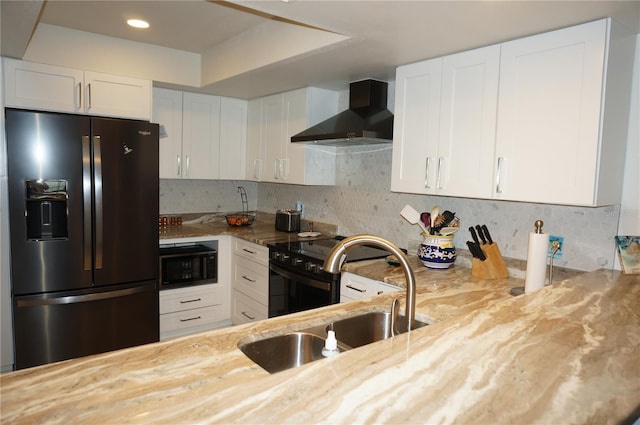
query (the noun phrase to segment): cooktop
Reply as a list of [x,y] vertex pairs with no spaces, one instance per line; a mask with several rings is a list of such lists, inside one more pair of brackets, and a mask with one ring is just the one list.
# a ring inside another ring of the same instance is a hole
[[[333,247],[339,243],[339,241],[345,238],[344,236],[339,236],[329,239],[318,239],[306,241],[288,242],[271,244],[270,248],[274,251],[284,252],[292,254],[296,254],[324,261]],[[369,259],[384,258],[390,254],[386,251],[377,247],[362,245],[350,248],[346,253],[346,262],[365,260]]]

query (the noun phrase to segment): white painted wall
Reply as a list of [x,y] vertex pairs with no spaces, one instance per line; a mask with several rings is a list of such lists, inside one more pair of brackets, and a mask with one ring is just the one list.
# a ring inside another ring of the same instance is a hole
[[0,112],[0,156],[0,373],[13,369],[13,344],[11,298],[10,281],[9,234],[8,191],[8,177],[6,155],[6,140],[4,126],[5,120],[4,109],[3,69],[0,65]]
[[110,37],[46,24],[39,24],[23,58],[28,61],[55,65],[79,69],[165,82],[184,86],[201,87],[201,60],[198,54]]

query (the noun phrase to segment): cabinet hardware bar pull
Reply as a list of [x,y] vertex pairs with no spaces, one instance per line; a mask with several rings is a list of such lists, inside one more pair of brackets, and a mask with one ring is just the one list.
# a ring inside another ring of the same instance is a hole
[[358,292],[365,293],[366,291],[366,289],[362,289],[354,287],[348,284],[345,286],[350,289],[352,289]]
[[92,96],[91,83],[89,83],[88,86],[88,109],[91,109],[92,107]]
[[250,249],[243,248],[243,252],[244,251],[251,254],[256,254],[256,252],[254,251],[248,250]]
[[428,157],[426,158],[425,169],[425,174],[424,187],[428,189],[430,188],[429,181],[429,174],[430,162],[430,158]]
[[177,163],[177,176],[180,176],[181,174],[181,159],[180,155],[176,155]]
[[81,109],[82,107],[82,82],[78,83],[79,94],[78,98],[79,104],[78,109]]
[[274,161],[274,179],[279,179],[279,175],[278,171],[279,169],[278,165],[279,161],[280,160],[276,159]]
[[196,302],[203,300],[200,298],[196,298],[198,299],[183,300],[185,301],[181,300],[180,299],[180,303],[182,304]]
[[441,176],[442,164],[444,160],[444,158],[443,157],[439,157],[438,160],[437,174],[436,181],[436,189],[442,189],[441,182]]
[[502,193],[501,182],[500,175],[501,177],[501,171],[503,159],[503,157],[498,157],[497,169],[496,180],[496,193]]
[[255,280],[250,278],[244,275],[243,274],[242,278],[252,283],[254,283],[257,281]]
[[197,320],[201,319],[201,316],[195,316],[197,317],[193,317],[185,319],[180,319],[181,322],[185,322],[190,321]]
[[190,174],[190,156],[187,156],[186,159],[186,176],[189,176]]
[[241,314],[251,320],[255,320],[255,317],[254,317],[243,311],[242,313],[241,311]]

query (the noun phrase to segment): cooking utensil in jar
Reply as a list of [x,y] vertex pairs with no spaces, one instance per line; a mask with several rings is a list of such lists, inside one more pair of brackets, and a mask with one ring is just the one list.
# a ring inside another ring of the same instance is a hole
[[459,230],[459,227],[444,227],[439,230],[440,235],[445,236],[451,235],[455,233]]
[[418,224],[421,228],[423,232],[427,232],[426,228],[423,224],[420,218],[420,214],[414,208],[407,204],[401,211],[400,213],[409,223],[414,224]]
[[431,225],[430,213],[426,212],[422,212],[420,215],[420,218],[425,228],[429,228]]

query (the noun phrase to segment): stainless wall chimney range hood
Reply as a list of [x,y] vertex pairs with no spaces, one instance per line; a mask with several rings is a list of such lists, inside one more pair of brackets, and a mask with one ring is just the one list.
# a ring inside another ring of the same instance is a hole
[[393,135],[393,115],[387,108],[387,93],[388,83],[374,80],[364,80],[350,83],[349,105],[348,109],[306,130],[291,137],[291,142],[312,142],[318,144],[340,146],[346,146],[362,144],[391,143]]

